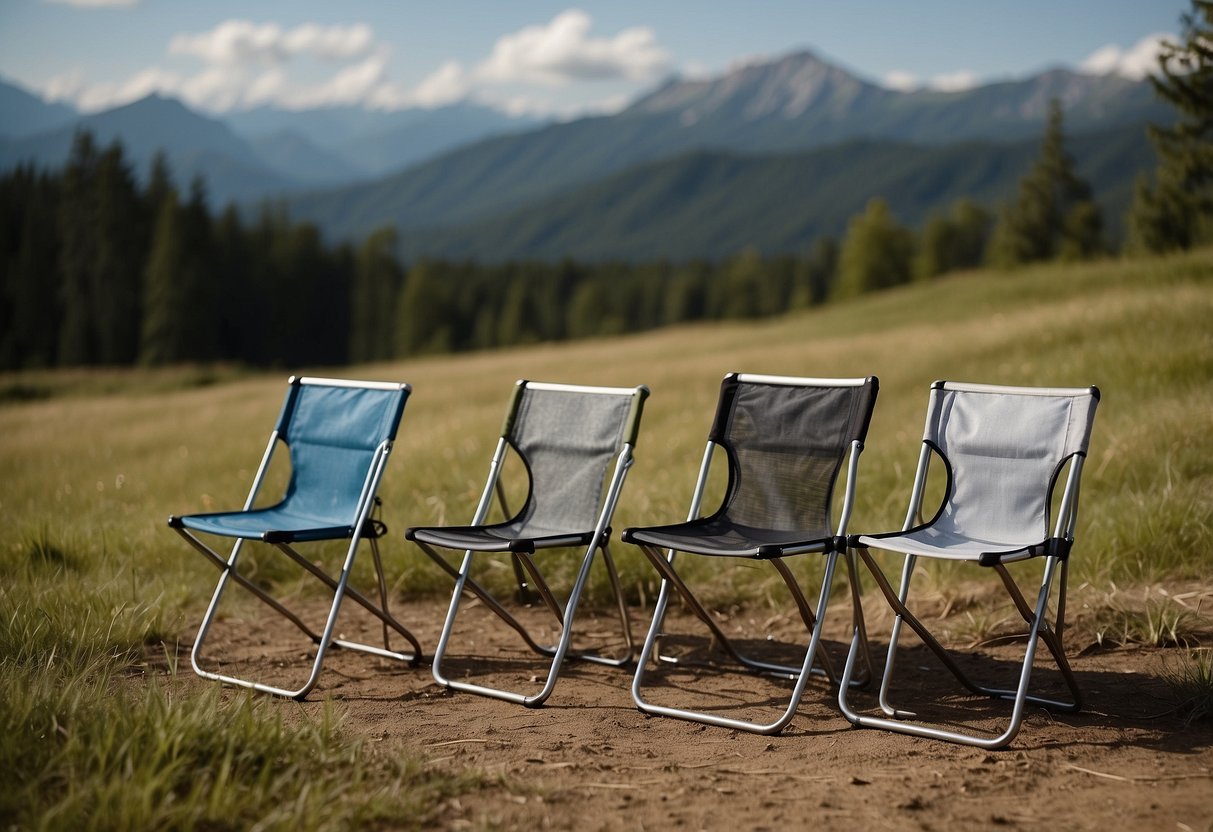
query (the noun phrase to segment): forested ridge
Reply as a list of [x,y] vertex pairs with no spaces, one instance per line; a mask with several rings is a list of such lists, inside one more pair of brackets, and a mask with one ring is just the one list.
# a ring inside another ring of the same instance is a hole
[[[117,143],[101,149],[88,132],[77,132],[67,166],[54,173],[23,165],[0,178],[0,369],[222,361],[254,365],[330,365],[620,333],[691,321],[764,316],[985,264],[1009,271],[1026,262],[1096,258],[1112,251],[1103,215],[1065,146],[1061,105],[1054,99],[1038,156],[1021,178],[1016,192],[993,212],[965,198],[927,219],[919,231],[903,226],[879,196],[852,218],[842,238],[818,237],[801,253],[767,257],[750,247],[718,260],[630,262],[520,261],[497,264],[431,259],[402,264],[395,228],[381,228],[357,244],[329,245],[315,225],[291,221],[283,207],[267,202],[249,218],[232,206],[214,215],[200,178],[182,194],[163,156],[157,156],[142,186]],[[1213,2],[1194,0],[1181,43],[1166,45],[1154,86],[1177,111],[1175,126],[1150,128],[1159,164],[1153,177],[1139,179],[1128,221],[1129,246],[1143,252],[1188,248],[1213,239],[1212,47]]]

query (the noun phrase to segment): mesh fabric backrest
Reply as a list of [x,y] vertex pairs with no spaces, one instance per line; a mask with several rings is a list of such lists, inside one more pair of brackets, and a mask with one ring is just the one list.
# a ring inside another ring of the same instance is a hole
[[395,436],[407,391],[328,386],[320,384],[303,383],[291,387],[278,431],[290,449],[292,472],[283,507],[303,516],[332,521],[334,525],[353,524],[359,499],[377,447],[385,440]]
[[523,390],[508,439],[525,461],[531,477],[532,492],[520,518],[527,526],[554,531],[586,531],[594,529],[600,512],[605,478],[612,461],[621,449],[633,402],[631,395],[528,388]]
[[1040,542],[1049,536],[1049,501],[1051,481],[1062,462],[1073,454],[1087,451],[1097,398],[1088,390],[1025,392],[958,390],[945,387],[932,390],[924,439],[937,445],[951,467],[952,490],[934,527],[978,540],[1023,544]]
[[726,378],[712,438],[728,450],[730,469],[730,487],[720,514],[735,524],[766,529],[802,530],[831,535],[830,504],[834,485],[843,459],[853,440],[863,438],[876,392],[870,382],[861,387],[823,387],[744,382]]

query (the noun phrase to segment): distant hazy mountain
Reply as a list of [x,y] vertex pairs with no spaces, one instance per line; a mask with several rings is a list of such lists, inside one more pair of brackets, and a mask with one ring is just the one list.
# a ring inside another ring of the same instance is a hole
[[1062,101],[1070,134],[1170,118],[1148,84],[1110,76],[1098,77],[1057,70],[1024,80],[994,84],[961,92],[900,92],[875,86],[808,53],[798,53],[773,62],[740,67],[716,79],[669,82],[617,115],[575,120],[523,133],[484,140],[382,180],[293,198],[289,203],[293,215],[314,221],[338,238],[356,238],[389,223],[401,229],[465,226],[516,210],[640,165],[703,149],[747,153],[794,152],[861,138],[940,144],[986,139],[1010,141],[1041,136],[1051,96]]
[[[401,252],[409,259],[424,255],[476,259],[489,262],[517,259],[629,260],[719,258],[752,246],[768,254],[803,251],[811,240],[823,235],[841,236],[850,218],[862,211],[871,197],[885,197],[898,221],[916,228],[934,211],[943,211],[964,196],[993,207],[1014,190],[1040,149],[1037,138],[999,145],[988,141],[948,145],[933,145],[864,139],[800,153],[745,156],[729,152],[696,151],[672,159],[641,165],[585,186],[465,226],[404,234]],[[1093,183],[1096,198],[1113,233],[1127,209],[1136,172],[1153,165],[1154,156],[1142,124],[1074,137],[1068,142],[1080,174]]]
[[155,152],[164,149],[177,185],[184,190],[195,175],[204,176],[212,203],[218,207],[228,202],[252,199],[284,191],[294,183],[266,166],[258,154],[222,123],[196,114],[176,100],[153,95],[121,107],[82,117],[68,125],[24,139],[0,144],[0,168],[6,169],[23,162],[30,162],[46,168],[59,168],[68,160],[76,130],[90,130],[100,146],[106,146],[120,140],[126,158],[140,177],[146,176]]
[[[0,171],[26,160],[52,168],[64,164],[77,128],[91,129],[103,145],[119,139],[139,176],[145,175],[155,150],[164,148],[179,186],[202,174],[215,206],[284,196],[293,218],[315,222],[332,239],[358,239],[384,224],[398,227],[407,251],[497,259],[516,256],[626,257],[720,255],[750,244],[772,251],[794,248],[818,233],[836,233],[873,193],[888,197],[901,221],[911,223],[960,195],[993,201],[1009,194],[1035,152],[1052,98],[1062,101],[1071,150],[1109,211],[1127,202],[1132,175],[1150,162],[1142,125],[1174,117],[1147,83],[1059,70],[957,92],[895,91],[871,83],[808,52],[738,67],[716,78],[667,81],[620,113],[540,126],[468,103],[431,110],[375,111],[349,107],[296,111],[265,107],[209,119],[170,99],[156,96],[83,118],[10,85],[0,85]],[[1082,137],[1099,133],[1105,144]]]
[[64,105],[46,102],[37,96],[16,85],[0,80],[0,137],[19,138],[30,136],[65,124],[77,117],[76,111]]
[[284,129],[276,132],[249,138],[248,143],[266,165],[286,180],[314,186],[344,184],[368,177],[366,169],[354,165],[342,155],[322,148],[294,129]]
[[538,122],[528,117],[513,117],[492,108],[466,103],[431,109],[413,108],[394,111],[370,110],[358,107],[334,107],[309,110],[289,110],[265,107],[227,114],[222,118],[239,133],[260,145],[266,136],[287,131],[306,138],[314,146],[341,157],[362,176],[374,176],[398,171],[407,166],[488,136],[534,128]]
[[771,63],[745,65],[719,78],[699,81],[672,81],[632,105],[622,116],[660,116],[665,129],[675,133],[680,128],[706,137],[704,144],[753,150],[798,147],[856,137],[885,138],[923,142],[946,142],[987,138],[1003,140],[1038,134],[1046,119],[1049,101],[1058,97],[1065,111],[1068,129],[1075,132],[1166,116],[1166,107],[1158,101],[1150,85],[1113,75],[1091,76],[1057,68],[1023,80],[995,83],[955,92],[922,90],[902,92],[873,85],[804,51]]
[[428,110],[375,111],[352,107],[296,111],[265,107],[214,118],[195,113],[177,100],[153,95],[128,105],[84,116],[62,105],[49,104],[18,87],[0,82],[0,171],[26,161],[52,170],[65,164],[76,129],[90,129],[102,146],[118,140],[140,177],[146,174],[155,151],[164,149],[178,183],[184,187],[196,174],[205,177],[213,203],[218,207],[230,201],[253,202],[289,192],[366,181],[492,134],[533,128],[535,120],[516,118],[489,108],[466,104]]

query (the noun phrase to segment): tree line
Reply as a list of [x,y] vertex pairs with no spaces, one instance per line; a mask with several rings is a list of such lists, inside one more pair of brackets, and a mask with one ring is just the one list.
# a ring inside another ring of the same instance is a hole
[[[402,263],[394,230],[383,228],[356,245],[328,245],[315,225],[292,222],[282,208],[266,203],[249,219],[233,206],[212,214],[202,179],[179,191],[162,156],[140,186],[118,143],[101,149],[87,132],[77,135],[66,167],[55,173],[20,167],[0,178],[0,369],[224,361],[263,366],[343,364],[621,333],[692,321],[763,317],[982,265],[1006,269],[1035,261],[1085,259],[1109,252],[1102,216],[1065,150],[1062,111],[1053,101],[1039,155],[1012,197],[994,211],[963,199],[916,231],[901,225],[878,197],[851,221],[841,240],[821,238],[797,255],[767,256],[750,249],[718,262],[515,262],[495,264],[428,259]],[[1139,181],[1128,223],[1130,247],[1151,252],[1185,248],[1210,240],[1213,222],[1213,0],[1193,0],[1193,12],[1184,17],[1184,42],[1167,46],[1154,84],[1180,115],[1172,128],[1151,128],[1160,163],[1154,176]]]

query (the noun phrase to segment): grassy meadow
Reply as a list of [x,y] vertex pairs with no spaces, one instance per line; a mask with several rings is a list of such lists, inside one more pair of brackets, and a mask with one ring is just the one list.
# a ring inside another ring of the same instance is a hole
[[[164,525],[168,514],[238,507],[244,499],[291,372],[410,382],[414,388],[383,486],[386,568],[396,594],[404,599],[447,592],[450,583],[401,539],[405,525],[468,522],[483,479],[514,379],[651,387],[636,455],[614,527],[684,518],[722,375],[729,371],[812,376],[880,376],[881,391],[860,469],[852,531],[883,531],[900,527],[918,450],[928,387],[937,378],[1005,384],[1100,387],[1103,393],[1086,470],[1071,583],[1106,598],[1123,598],[1127,589],[1207,584],[1213,571],[1213,250],[1181,256],[957,275],[769,321],[703,324],[632,336],[346,368],[292,368],[257,374],[225,368],[0,375],[0,635],[0,770],[12,773],[0,782],[0,826],[41,827],[268,827],[329,828],[351,819],[411,818],[420,827],[442,797],[478,787],[475,772],[439,772],[362,753],[357,731],[342,725],[338,706],[324,725],[284,723],[280,702],[210,689],[188,694],[159,676],[189,661],[176,644],[191,637],[217,573]],[[720,604],[736,596],[761,604],[771,571],[742,568],[725,580],[701,572],[710,599]],[[658,582],[640,555],[615,544],[628,593],[637,606],[652,598]],[[253,556],[258,580],[294,588],[275,557]],[[954,568],[928,574],[941,591],[959,582]],[[369,576],[370,557],[360,558],[360,579]]]

